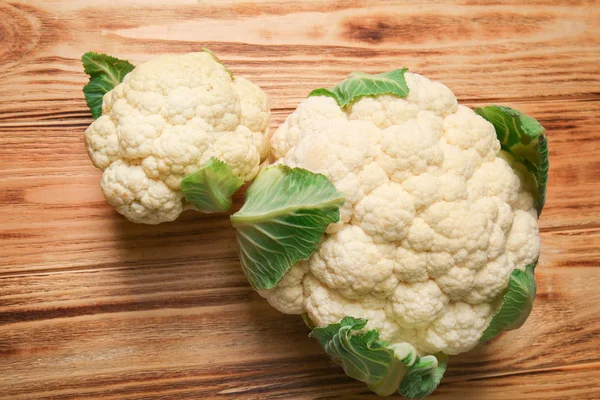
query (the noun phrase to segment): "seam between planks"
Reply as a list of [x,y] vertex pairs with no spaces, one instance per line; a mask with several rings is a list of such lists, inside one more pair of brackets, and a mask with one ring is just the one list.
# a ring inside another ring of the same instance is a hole
[[[97,264],[88,266],[61,267],[55,268],[49,267],[43,268],[32,268],[28,270],[11,271],[7,272],[0,272],[0,280],[4,278],[12,278],[38,276],[42,276],[51,274],[72,273],[92,273],[102,271],[112,271],[127,270],[129,271],[142,268],[150,268],[158,266],[150,261],[146,261],[143,267],[137,266],[130,266],[114,263],[108,264],[102,267]],[[600,228],[600,223],[592,223],[588,224],[545,227],[540,228],[540,233],[567,233],[571,232],[575,234],[587,234],[581,231],[596,230]],[[236,256],[230,257],[220,257],[208,259],[206,263],[234,262],[240,259]],[[187,264],[183,262],[174,261],[168,264],[172,267],[183,266]]]
[[[517,371],[510,371],[503,373],[498,373],[475,375],[462,375],[451,378],[446,378],[442,380],[442,384],[447,383],[451,383],[484,380],[514,376],[535,375],[559,371],[576,371],[600,368],[600,361],[591,361],[593,362],[576,363],[552,366],[536,369],[528,369]],[[167,387],[175,383],[189,381],[205,375],[189,375],[181,377],[165,377],[147,380],[151,383],[151,387],[159,384],[163,384]],[[260,362],[255,363],[251,363],[253,368],[258,368],[263,363],[267,365],[280,362],[285,363],[289,363],[304,362],[304,357],[295,357],[282,360],[277,358],[273,359],[265,359]],[[128,382],[116,382],[112,384],[102,386],[103,389],[115,390],[115,389],[139,386],[140,381],[130,381]],[[60,390],[57,392],[77,393],[94,390],[96,388],[74,388]],[[330,372],[333,374],[341,373],[341,369],[336,366],[332,365],[329,367],[323,368],[321,372]],[[106,372],[114,373],[120,371],[124,373],[131,372],[130,368],[117,368]],[[135,373],[141,373],[154,370],[154,366],[135,370]],[[350,384],[354,383],[359,384],[358,381],[351,380],[351,378],[343,377],[344,381]],[[308,358],[319,358],[324,357],[325,353],[323,355],[317,354],[313,354]],[[220,366],[226,368],[229,364],[224,364]],[[272,384],[268,386],[281,386],[278,384]],[[224,391],[216,391],[216,393],[221,393]],[[143,387],[139,390],[144,391]],[[50,393],[56,393],[56,391]]]
[[[35,121],[20,121],[10,122],[10,118],[4,119],[0,117],[0,128],[21,128],[45,126],[68,127],[75,127],[79,126],[86,127],[92,122],[91,117],[86,110],[78,109],[73,109],[69,110],[65,110],[64,114],[72,113],[76,115],[64,115],[60,113],[44,114],[39,114],[40,116],[49,115],[57,115],[54,117],[50,117],[46,119]],[[600,101],[600,92],[590,92],[590,93],[561,96],[541,96],[500,98],[457,98],[459,104],[469,104],[476,105],[494,103],[521,103],[525,104],[534,103],[551,103],[556,101],[591,102]],[[290,113],[296,109],[292,107],[273,107],[270,112],[285,112]],[[69,99],[69,101],[75,101],[79,99]],[[33,114],[34,118],[37,115]]]
[[535,375],[559,371],[577,370],[596,369],[600,369],[600,358],[598,360],[555,365],[541,368],[532,368],[523,370],[494,373],[487,373],[476,375],[466,376],[466,379],[461,379],[462,376],[456,378],[452,377],[442,381],[450,383],[451,382],[474,381],[501,378],[512,376],[529,375]]
[[[52,274],[53,275],[64,273],[88,273],[125,270],[130,271],[138,269],[145,269],[157,267],[152,261],[144,261],[144,265],[142,266],[137,265],[131,266],[120,264],[112,263],[103,267],[97,265],[68,267],[50,268],[45,268],[25,270],[10,272],[0,272],[0,279],[7,278],[29,277],[38,275],[43,276]],[[233,261],[240,261],[236,255],[232,257],[221,257],[208,259],[204,262],[195,262],[199,267],[206,264]],[[174,268],[187,265],[189,262],[172,261],[167,265]],[[164,265],[161,263],[159,267]]]

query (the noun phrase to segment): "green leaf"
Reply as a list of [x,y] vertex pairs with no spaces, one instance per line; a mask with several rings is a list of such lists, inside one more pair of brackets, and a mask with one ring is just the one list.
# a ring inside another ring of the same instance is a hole
[[287,167],[279,165],[263,169],[246,192],[246,200],[244,206],[231,217],[231,222],[236,229],[242,267],[245,274],[251,284],[256,288],[273,288],[296,261],[308,259],[315,249],[328,225],[339,220],[339,208],[344,201],[333,185],[324,175],[312,173],[304,169]]
[[231,71],[225,67],[224,63],[209,49],[204,47],[202,47],[201,50],[211,55],[214,59],[216,61],[220,64],[224,66],[226,71],[229,75],[232,80],[234,79],[234,77]]
[[534,270],[537,262],[526,266],[524,271],[516,269],[511,273],[508,290],[503,299],[503,303],[500,309],[494,316],[489,326],[484,332],[480,342],[481,343],[491,339],[504,330],[511,330],[516,329],[523,325],[531,312],[536,294],[536,283],[534,277]]
[[423,399],[431,394],[438,386],[445,372],[447,365],[448,355],[439,352],[436,356],[430,355],[421,358],[411,366],[407,375],[403,380],[400,389],[400,393],[405,397],[409,399]]
[[96,119],[102,115],[102,97],[120,83],[121,83],[126,74],[132,71],[136,67],[127,61],[118,59],[108,55],[89,52],[81,57],[85,73],[91,76],[88,84],[84,86],[83,90],[87,104],[91,111],[93,118]]
[[357,319],[350,317],[345,317],[340,323],[332,324],[325,327],[313,329],[309,336],[317,339],[334,362],[342,367],[347,375],[353,378],[366,383],[373,392],[386,397],[397,391],[410,366],[415,362],[418,356],[413,346],[407,343],[392,345],[379,339],[378,331],[373,330],[358,334],[353,331],[361,331],[368,322],[364,319]]
[[407,97],[409,90],[404,75],[408,68],[403,68],[389,72],[373,75],[360,72],[353,72],[343,81],[339,84],[333,87],[332,91],[322,88],[313,90],[308,96],[326,96],[333,97],[341,107],[345,106],[364,96],[374,96],[386,94],[392,94],[401,97]]
[[181,182],[181,190],[186,200],[194,205],[195,208],[202,212],[211,213],[225,212],[230,209],[232,201],[231,196],[244,184],[243,180],[235,175],[229,165],[222,161],[214,158],[212,158],[195,172],[184,177]]
[[549,164],[548,155],[548,143],[543,126],[536,120],[514,109],[507,107],[493,105],[481,108],[476,108],[475,112],[493,124],[499,141],[503,149],[512,155],[516,160],[524,165],[535,176],[538,192],[538,218],[541,213],[545,203]]
[[439,383],[445,370],[447,356],[441,355],[440,361],[434,356],[419,357],[414,347],[408,343],[391,344],[379,339],[379,333],[375,330],[360,332],[366,326],[367,320],[350,317],[345,317],[340,323],[314,328],[309,336],[318,340],[332,360],[343,368],[346,374],[353,378],[366,383],[371,390],[382,396],[388,396],[399,390],[405,390],[402,394],[411,398],[422,398],[431,393]]

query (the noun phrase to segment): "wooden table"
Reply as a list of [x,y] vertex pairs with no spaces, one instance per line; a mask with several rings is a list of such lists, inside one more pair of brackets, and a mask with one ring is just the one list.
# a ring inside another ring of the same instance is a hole
[[212,398],[252,399],[377,398],[331,363],[297,317],[281,315],[250,289],[239,268],[233,231],[226,217],[187,213],[177,222],[152,227],[129,223],[105,203],[98,186],[100,172],[91,165],[84,148],[83,133],[92,120],[81,90],[86,81],[79,58],[88,50],[104,52],[138,63],[160,54],[191,52],[207,45],[234,71],[261,85],[270,96],[273,109],[272,128],[276,128],[313,87],[333,85],[351,71],[379,72],[402,66],[448,84],[465,105],[505,103],[538,118],[548,130],[551,166],[547,205],[540,221],[543,247],[537,275],[539,290],[533,314],[521,330],[505,334],[489,345],[452,359],[445,379],[432,399],[490,400],[495,399],[600,399],[600,2],[538,0],[525,7],[521,1],[470,2],[308,1],[169,0],[7,1],[0,2],[0,397],[8,399],[189,399]]

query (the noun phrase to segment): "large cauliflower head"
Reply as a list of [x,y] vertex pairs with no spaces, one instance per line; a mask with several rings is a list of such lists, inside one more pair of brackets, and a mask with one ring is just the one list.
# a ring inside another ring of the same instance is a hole
[[258,172],[260,163],[269,153],[268,134],[269,107],[267,96],[258,86],[241,77],[234,77],[209,51],[181,55],[166,55],[139,65],[124,77],[123,81],[103,96],[101,116],[89,126],[85,134],[86,147],[94,165],[104,171],[100,185],[107,201],[132,222],[154,224],[175,220],[188,205],[181,190],[181,180],[196,171],[211,159],[224,162],[235,176],[244,181],[252,179]]
[[381,338],[391,343],[408,342],[421,354],[458,354],[476,346],[500,305],[512,272],[536,261],[540,248],[536,206],[535,182],[529,172],[509,154],[502,150],[493,125],[470,109],[460,105],[447,87],[417,74],[405,73],[409,94],[403,98],[392,95],[364,97],[343,107],[332,96],[312,96],[303,101],[271,137],[272,161],[325,175],[345,197],[339,222],[330,225],[311,257],[294,265],[276,287],[258,290],[275,307],[284,313],[307,314],[317,327],[335,324],[347,316],[368,319],[366,329],[377,329]]

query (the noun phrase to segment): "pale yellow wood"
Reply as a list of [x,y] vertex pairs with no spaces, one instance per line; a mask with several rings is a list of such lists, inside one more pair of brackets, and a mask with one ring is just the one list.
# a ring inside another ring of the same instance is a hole
[[0,114],[9,113],[11,119],[27,120],[30,116],[57,116],[64,112],[88,114],[81,100],[81,86],[86,80],[78,59],[87,51],[109,52],[137,63],[159,54],[197,51],[206,44],[236,73],[240,73],[262,86],[272,96],[274,108],[294,107],[313,87],[333,84],[358,67],[366,72],[376,72],[404,66],[450,85],[463,99],[477,99],[596,97],[599,91],[597,55],[600,51],[600,9],[588,1],[539,6],[504,5],[500,2],[467,4],[391,1],[300,1],[222,2],[218,0],[194,2],[183,0],[168,2],[131,0],[115,2],[110,1],[72,1],[34,2],[30,5],[0,4],[0,18],[15,45],[5,47],[0,56],[11,69],[0,73],[3,77],[0,98],[19,91],[20,104],[0,104]]

